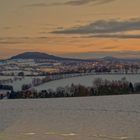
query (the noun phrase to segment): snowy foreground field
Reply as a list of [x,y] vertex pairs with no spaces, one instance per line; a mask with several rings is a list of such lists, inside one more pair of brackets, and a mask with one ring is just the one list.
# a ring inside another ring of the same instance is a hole
[[97,97],[75,98],[65,98],[53,99],[23,100],[4,100],[0,101],[0,140],[68,140],[115,140],[140,140],[140,95],[127,95],[123,96],[111,96]]

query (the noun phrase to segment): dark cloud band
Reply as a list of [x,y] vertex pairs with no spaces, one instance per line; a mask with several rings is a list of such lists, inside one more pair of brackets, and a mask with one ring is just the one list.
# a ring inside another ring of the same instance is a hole
[[128,20],[100,20],[83,26],[68,28],[70,29],[57,30],[52,32],[52,33],[59,34],[69,34],[86,35],[90,35],[92,37],[98,37],[115,38],[140,38],[140,34],[136,35],[135,34],[131,34],[131,35],[126,33],[124,36],[124,34],[122,35],[121,33],[133,31],[140,31],[140,19],[130,19]]
[[109,3],[117,0],[68,0],[70,1],[62,2],[57,2],[48,4],[46,3],[34,3],[25,5],[24,7],[41,7],[56,6],[64,6],[62,5],[69,6],[80,6],[89,4],[98,5]]

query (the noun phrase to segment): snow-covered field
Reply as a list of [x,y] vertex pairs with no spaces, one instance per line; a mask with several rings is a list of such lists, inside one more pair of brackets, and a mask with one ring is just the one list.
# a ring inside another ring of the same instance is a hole
[[14,91],[21,91],[21,89],[22,85],[27,84],[32,84],[32,79],[34,78],[38,78],[42,79],[44,77],[25,77],[27,76],[23,77],[19,77],[15,76],[17,77],[9,76],[0,76],[0,80],[12,79],[13,82],[4,83],[7,85],[12,85],[14,89]]
[[0,140],[140,140],[140,95],[125,95],[123,96],[111,96],[97,97],[67,98],[51,99],[15,100],[4,100],[0,101]]
[[[140,82],[140,74],[138,75],[95,75],[83,76],[75,77],[64,79],[53,81],[46,83],[36,87],[33,88],[38,91],[44,90],[51,89],[55,90],[57,87],[64,87],[68,85],[71,85],[72,83],[77,84],[79,84],[87,86],[92,86],[93,84],[94,79],[99,78],[111,80],[121,80],[121,78],[126,77],[127,80],[133,83],[135,83]],[[8,85],[12,85],[15,91],[20,91],[23,84],[32,84],[32,80],[33,78],[37,78],[41,79],[45,77],[29,77],[25,76],[24,78],[18,77],[16,77],[20,79],[16,80],[12,80],[14,81],[11,83],[7,83]],[[0,80],[13,79],[15,78],[11,76],[0,76]]]
[[55,90],[58,87],[64,87],[68,85],[71,85],[72,83],[77,84],[79,84],[87,86],[92,86],[93,84],[94,79],[99,78],[110,80],[121,80],[121,78],[126,77],[127,80],[133,83],[135,83],[140,82],[140,74],[138,75],[95,75],[83,76],[70,78],[58,80],[43,84],[37,87],[34,88],[37,90],[37,91],[51,89]]
[[28,70],[8,70],[0,72],[3,73],[5,75],[10,75],[15,74],[13,75],[18,76],[19,73],[22,72],[23,72],[25,76],[30,75],[37,75],[38,73],[37,72],[33,72],[30,70],[26,71]]

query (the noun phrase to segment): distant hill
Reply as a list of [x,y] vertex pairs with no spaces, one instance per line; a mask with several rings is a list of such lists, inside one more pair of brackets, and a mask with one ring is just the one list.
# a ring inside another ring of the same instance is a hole
[[120,59],[118,58],[109,56],[105,56],[107,57],[102,58],[102,60],[111,61],[118,61]]
[[110,56],[106,56],[106,57],[100,59],[106,61],[119,62],[140,62],[140,58],[118,58]]
[[45,53],[37,52],[24,52],[26,53],[22,53],[12,57],[9,59],[47,59],[60,60],[61,59],[62,61],[63,58],[51,55]]
[[138,58],[133,58],[135,59],[131,58],[133,59],[127,58],[129,59],[123,58],[118,58],[110,56],[107,56],[103,58],[99,59],[82,59],[66,58],[60,57],[52,55],[46,54],[48,53],[36,52],[24,52],[26,53],[22,53],[12,57],[9,59],[32,59],[36,60],[41,59],[47,59],[61,61],[89,61],[87,62],[92,61],[96,61],[100,60],[105,61],[120,62],[140,62],[140,59]]
[[77,59],[69,58],[65,58],[52,55],[46,54],[48,53],[36,52],[24,52],[26,53],[22,53],[12,57],[9,59],[35,59],[33,60],[42,59],[56,60],[59,61],[67,61],[65,60],[69,61],[67,60],[72,61],[88,61],[90,60]]

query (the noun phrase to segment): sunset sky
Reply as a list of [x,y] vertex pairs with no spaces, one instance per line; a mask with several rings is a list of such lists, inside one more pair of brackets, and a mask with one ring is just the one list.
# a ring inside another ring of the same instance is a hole
[[67,57],[91,58],[108,56],[123,57],[140,57],[140,0],[0,0],[0,58],[6,58],[16,54],[29,51],[42,52]]

